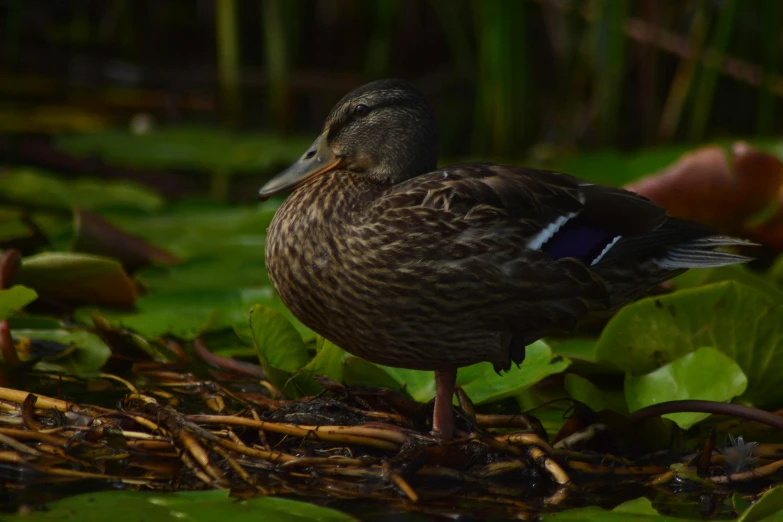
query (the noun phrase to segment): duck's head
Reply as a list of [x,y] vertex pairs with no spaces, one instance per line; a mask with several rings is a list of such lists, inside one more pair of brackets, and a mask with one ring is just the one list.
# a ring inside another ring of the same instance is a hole
[[259,197],[263,199],[295,188],[307,180],[331,171],[349,171],[363,175],[372,182],[384,185],[393,185],[436,168],[438,154],[436,122],[428,102],[418,90],[402,80],[381,80],[366,84],[347,94],[333,109],[325,121],[323,131],[297,162],[271,180],[259,190]]

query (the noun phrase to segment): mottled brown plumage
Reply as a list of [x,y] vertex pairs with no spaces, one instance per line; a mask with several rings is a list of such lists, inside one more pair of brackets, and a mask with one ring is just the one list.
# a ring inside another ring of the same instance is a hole
[[436,371],[438,386],[434,429],[449,437],[452,429],[450,405],[456,368],[488,360],[499,372],[524,359],[524,346],[546,335],[569,329],[590,312],[615,309],[653,285],[694,266],[713,266],[744,261],[743,257],[713,250],[717,246],[739,243],[698,225],[666,217],[665,211],[644,198],[624,190],[590,184],[563,174],[495,164],[466,164],[437,169],[436,125],[428,104],[418,92],[403,81],[387,80],[363,86],[341,100],[327,119],[321,136],[297,163],[262,189],[262,197],[294,188],[277,213],[268,231],[266,257],[270,278],[285,304],[303,323],[351,353],[383,365]]

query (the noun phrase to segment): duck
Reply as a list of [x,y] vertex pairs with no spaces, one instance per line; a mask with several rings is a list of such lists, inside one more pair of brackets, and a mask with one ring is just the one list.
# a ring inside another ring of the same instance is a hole
[[668,216],[665,209],[628,190],[586,182],[568,174],[495,163],[464,163],[438,168],[438,129],[433,110],[425,96],[409,82],[389,78],[364,84],[343,97],[328,114],[320,134],[297,161],[267,182],[258,192],[261,200],[288,192],[267,230],[265,262],[269,277],[281,300],[302,323],[351,354],[379,365],[434,372],[436,392],[430,432],[447,440],[454,435],[454,393],[458,368],[488,361],[498,373],[524,361],[526,346],[544,337],[570,330],[589,315],[614,311],[689,268],[713,267],[746,262],[750,258],[723,248],[747,244],[743,240],[720,235],[708,227]]

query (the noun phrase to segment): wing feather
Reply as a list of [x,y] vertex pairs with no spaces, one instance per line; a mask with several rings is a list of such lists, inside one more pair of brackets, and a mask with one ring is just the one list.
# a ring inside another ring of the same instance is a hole
[[419,207],[432,209],[446,214],[451,220],[463,220],[475,225],[493,226],[503,224],[517,227],[531,248],[539,248],[567,223],[572,222],[604,231],[612,237],[641,235],[654,230],[666,220],[665,210],[639,195],[620,189],[590,184],[564,174],[520,167],[477,163],[452,166],[413,178],[392,188],[375,204],[373,217],[402,208]]

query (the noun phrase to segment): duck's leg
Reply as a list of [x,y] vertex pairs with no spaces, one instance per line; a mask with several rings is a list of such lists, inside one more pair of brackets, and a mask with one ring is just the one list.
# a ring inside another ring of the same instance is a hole
[[457,372],[454,368],[450,370],[435,370],[436,392],[433,419],[433,433],[448,439],[452,437],[454,428],[452,400],[455,392],[456,378]]

